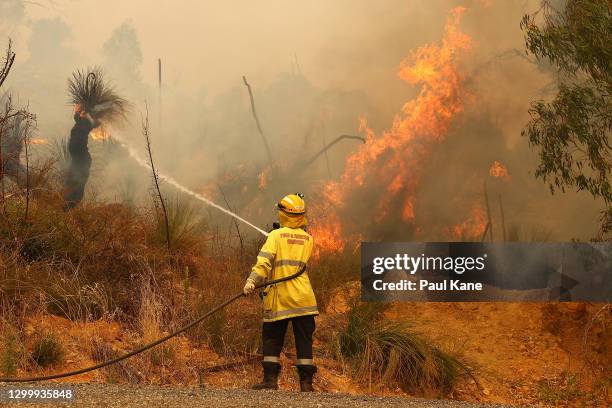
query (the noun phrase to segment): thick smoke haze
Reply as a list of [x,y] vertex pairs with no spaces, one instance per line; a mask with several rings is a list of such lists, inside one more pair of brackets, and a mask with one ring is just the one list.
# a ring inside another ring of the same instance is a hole
[[[532,176],[538,159],[521,134],[531,100],[550,97],[555,77],[548,66],[525,57],[523,35],[518,26],[523,14],[536,10],[540,1],[450,0],[316,1],[297,3],[278,0],[254,1],[61,1],[23,2],[15,0],[0,0],[0,38],[13,37],[17,59],[6,86],[38,115],[38,137],[50,142],[67,138],[72,122],[72,107],[67,103],[66,80],[75,69],[101,65],[120,93],[132,103],[127,121],[112,128],[145,156],[140,128],[142,116],[148,108],[155,156],[160,170],[223,204],[217,185],[221,185],[232,206],[261,226],[273,221],[272,204],[279,193],[301,190],[315,198],[324,181],[341,177],[346,156],[358,148],[358,141],[342,141],[309,167],[298,165],[341,134],[359,135],[359,117],[364,117],[377,135],[389,128],[404,104],[414,98],[420,89],[401,80],[397,75],[399,64],[414,48],[440,41],[451,8],[466,6],[460,29],[473,39],[473,48],[459,60],[467,96],[463,108],[447,136],[428,161],[415,209],[421,239],[448,239],[446,228],[467,221],[475,205],[483,205],[483,186],[486,181],[494,216],[498,217],[498,202],[501,195],[508,229],[521,230],[520,239],[589,239],[596,232],[599,206],[587,193],[550,194],[546,185]],[[94,140],[89,144],[94,158],[89,195],[105,200],[147,199],[150,177],[118,147]],[[269,140],[277,169],[267,175],[265,188],[258,174],[270,164],[251,114],[248,92],[241,79],[244,74],[251,85],[262,127]],[[506,180],[491,177],[488,170],[496,159],[507,167],[511,178]],[[379,232],[370,239],[414,238],[397,231]],[[162,86],[160,99],[157,74],[158,57],[162,60]],[[224,215],[209,211],[223,225],[230,222]],[[41,156],[49,153],[45,146],[36,146]],[[166,185],[167,195],[176,194]]]

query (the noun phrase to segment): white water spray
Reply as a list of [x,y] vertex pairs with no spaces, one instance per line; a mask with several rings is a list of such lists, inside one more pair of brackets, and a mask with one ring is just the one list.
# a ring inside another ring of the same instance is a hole
[[[179,190],[203,202],[208,205],[213,207],[232,217],[256,230],[265,236],[269,235],[268,233],[255,225],[229,210],[217,204],[200,194],[193,191],[182,185],[170,176],[164,174],[160,172],[157,172],[158,177],[162,180],[170,184]],[[125,142],[122,138],[117,136],[117,132],[113,132],[113,138],[119,142],[119,143],[138,164],[150,171],[152,170],[149,162],[140,157],[132,147]]]

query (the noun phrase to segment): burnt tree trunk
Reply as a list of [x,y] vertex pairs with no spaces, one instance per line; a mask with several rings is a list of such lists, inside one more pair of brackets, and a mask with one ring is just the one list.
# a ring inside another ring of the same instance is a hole
[[76,112],[74,116],[75,124],[71,130],[68,145],[68,149],[71,161],[65,182],[66,190],[64,198],[66,202],[66,209],[71,209],[80,203],[83,199],[86,186],[89,177],[91,164],[91,156],[88,149],[88,136],[91,130],[96,127],[96,123],[87,116]]

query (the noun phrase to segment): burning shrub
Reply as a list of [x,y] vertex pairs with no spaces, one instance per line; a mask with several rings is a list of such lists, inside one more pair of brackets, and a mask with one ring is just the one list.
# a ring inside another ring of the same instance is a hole
[[111,120],[124,116],[127,109],[127,101],[118,95],[115,91],[105,80],[101,68],[94,67],[87,70],[78,70],[72,73],[72,77],[68,81],[68,91],[71,103],[76,106],[80,107],[81,110],[90,114],[96,119],[101,120]]
[[376,303],[365,303],[353,306],[349,313],[347,326],[337,336],[337,354],[342,359],[348,359],[352,366],[356,376],[360,381],[367,382],[368,386],[388,384],[396,384],[405,391],[422,393],[433,391],[444,394],[450,391],[461,370],[462,366],[455,358],[428,344],[418,336],[408,330],[408,325],[380,318],[386,307]]

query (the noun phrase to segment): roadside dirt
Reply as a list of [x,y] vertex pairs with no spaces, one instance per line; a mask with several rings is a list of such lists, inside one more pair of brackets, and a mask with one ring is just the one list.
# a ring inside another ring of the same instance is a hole
[[[460,357],[470,368],[480,384],[479,389],[468,376],[460,382],[450,397],[458,400],[493,403],[562,406],[604,406],[609,402],[609,374],[612,370],[610,310],[602,305],[526,303],[427,303],[395,303],[388,313],[388,318],[410,322],[413,330],[437,346]],[[125,383],[207,386],[228,389],[247,388],[259,379],[260,371],[258,364],[249,363],[219,372],[207,373],[202,368],[227,362],[208,348],[192,344],[185,338],[175,339],[167,349],[135,357],[112,369],[106,369],[67,379],[66,382]],[[53,373],[90,365],[98,361],[130,350],[142,342],[137,333],[110,321],[75,323],[59,317],[43,315],[31,317],[23,328],[27,337],[50,330],[59,336],[66,350],[62,363],[43,370],[36,370],[37,374]],[[381,396],[408,396],[397,389],[370,389],[354,382],[341,364],[331,359],[318,358],[319,371],[315,384],[319,391],[357,395],[374,394]],[[291,349],[282,357],[281,389],[287,391],[298,390],[297,376],[292,366]],[[319,319],[320,330],[348,309],[344,296],[339,296]],[[318,349],[322,351],[325,346],[319,338]],[[18,376],[27,374],[19,371]]]
[[462,399],[521,404],[547,403],[551,405],[561,404],[596,405],[603,402],[597,399],[608,394],[610,384],[606,382],[612,367],[610,327],[604,324],[610,322],[610,310],[603,305],[526,303],[403,303],[395,305],[389,314],[390,318],[413,322],[413,329],[438,346],[459,356],[472,368],[482,388],[479,392],[467,382],[456,389],[455,397]]

